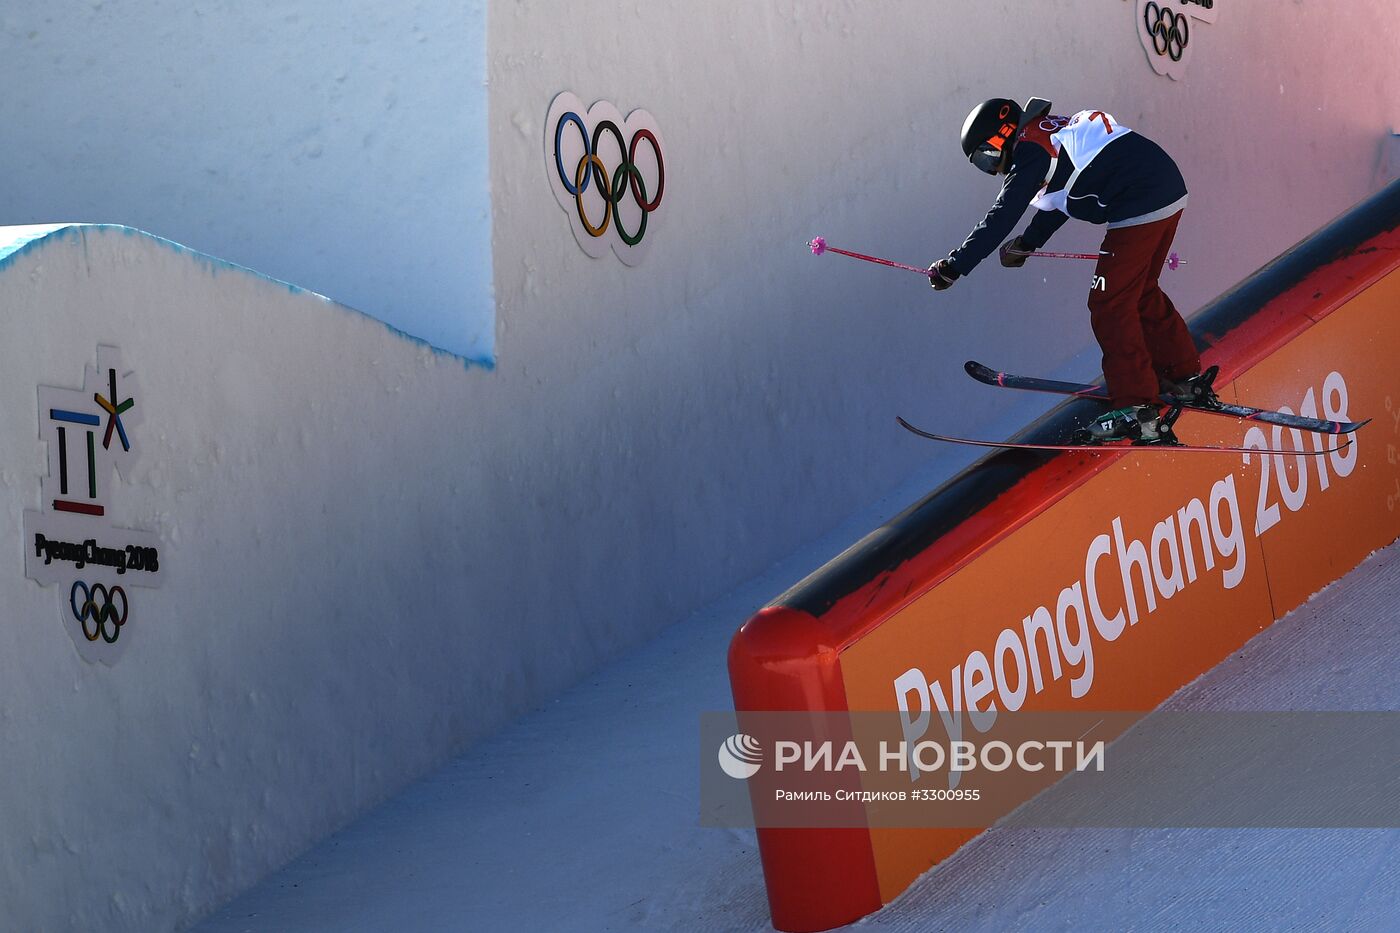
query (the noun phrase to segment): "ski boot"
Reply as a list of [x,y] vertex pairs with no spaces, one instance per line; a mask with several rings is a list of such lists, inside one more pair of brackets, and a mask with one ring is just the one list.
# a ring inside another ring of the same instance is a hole
[[1175,381],[1159,378],[1163,395],[1168,397],[1171,402],[1192,407],[1214,409],[1221,407],[1221,403],[1213,388],[1213,383],[1218,374],[1219,366],[1212,366],[1202,372],[1184,379]]
[[1129,439],[1137,445],[1156,444],[1175,445],[1179,443],[1172,428],[1181,411],[1181,407],[1172,407],[1165,416],[1154,405],[1134,405],[1108,412],[1073,433],[1071,440],[1074,444],[1096,445]]

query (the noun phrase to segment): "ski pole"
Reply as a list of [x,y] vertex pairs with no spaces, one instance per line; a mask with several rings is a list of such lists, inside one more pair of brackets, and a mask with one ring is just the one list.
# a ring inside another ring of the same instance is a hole
[[[825,252],[833,252],[853,258],[915,273],[926,276],[929,274],[928,269],[913,266],[828,245],[823,237],[818,236],[807,243],[814,255],[821,255]],[[1025,252],[1012,250],[1011,254],[1029,257],[1087,260],[1098,260],[1109,253],[1072,253],[1041,251]],[[1165,263],[1169,269],[1176,270],[1187,262],[1172,251]]]
[[[1075,253],[1040,251],[1031,251],[1007,250],[1013,255],[1021,256],[1062,259],[1097,260],[1112,253]],[[1170,270],[1175,270],[1186,263],[1185,259],[1180,258],[1176,252],[1170,252],[1165,264]]]
[[818,256],[828,251],[854,258],[890,267],[914,272],[923,276],[927,277],[929,273],[927,268],[921,268],[834,247],[828,245],[823,237],[818,236],[807,243],[813,254]]

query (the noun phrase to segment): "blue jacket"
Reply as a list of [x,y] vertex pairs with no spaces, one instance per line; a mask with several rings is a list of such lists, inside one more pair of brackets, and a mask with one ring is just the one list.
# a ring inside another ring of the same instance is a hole
[[[1157,212],[1186,197],[1186,184],[1175,162],[1160,146],[1135,130],[1105,147],[1080,174],[1069,194],[1069,216],[1092,223],[1113,225]],[[1048,192],[1062,190],[1075,168],[1064,151],[1056,162],[1054,174],[1046,185],[1051,162],[1050,154],[1033,140],[1020,139],[1013,150],[1009,170],[994,204],[960,247],[949,254],[954,270],[965,276],[1010,237],[1013,229],[1044,184]],[[1039,249],[1068,218],[1064,212],[1038,210],[1021,238],[1026,249]]]

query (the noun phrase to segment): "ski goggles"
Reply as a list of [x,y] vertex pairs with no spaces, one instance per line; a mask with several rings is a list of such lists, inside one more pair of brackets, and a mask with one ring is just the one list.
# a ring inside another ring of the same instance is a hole
[[1001,138],[997,138],[994,143],[989,141],[977,147],[969,157],[970,162],[981,171],[990,175],[998,174],[1004,155]]

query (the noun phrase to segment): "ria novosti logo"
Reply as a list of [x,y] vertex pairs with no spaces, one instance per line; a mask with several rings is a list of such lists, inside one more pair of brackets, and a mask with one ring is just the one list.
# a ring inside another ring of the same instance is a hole
[[741,733],[736,733],[725,740],[719,748],[718,759],[721,769],[730,777],[739,780],[745,780],[753,776],[760,769],[763,757],[761,744],[752,736]]

